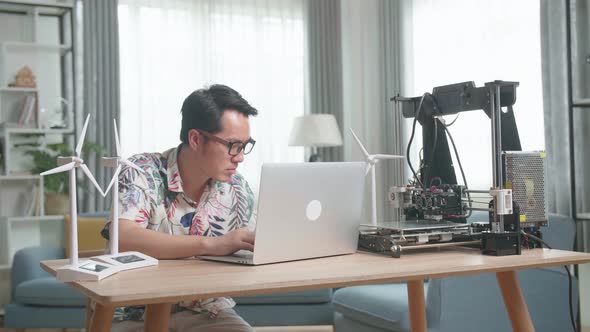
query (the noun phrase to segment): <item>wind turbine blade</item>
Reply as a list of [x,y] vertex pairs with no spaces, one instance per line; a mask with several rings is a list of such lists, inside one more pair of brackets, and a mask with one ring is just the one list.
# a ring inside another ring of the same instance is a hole
[[88,114],[82,131],[77,143],[75,151],[77,157],[80,157],[81,152],[83,144],[85,138],[86,132],[88,126],[90,115],[91,114]]
[[373,166],[371,163],[367,163],[366,169],[365,173],[368,174]]
[[369,154],[368,152],[363,145],[352,129],[353,128],[349,128],[354,138],[357,142],[362,151],[368,159],[369,156]]
[[119,161],[127,166],[132,168],[140,172],[141,173],[145,173],[144,170],[143,170],[135,164],[125,159],[123,159]]
[[372,156],[377,159],[403,159],[406,157],[399,155],[392,155],[380,154],[376,154]]
[[58,173],[68,171],[74,168],[76,163],[76,162],[73,161],[69,163],[55,168],[41,173],[39,174],[42,176]]
[[106,197],[106,194],[104,193],[99,185],[88,168],[85,164],[80,164],[80,166],[86,175],[91,181],[104,198],[105,195]]
[[122,167],[120,164],[116,169],[114,173],[113,177],[104,193],[105,193],[105,197],[107,195],[110,190],[112,186],[115,182],[116,181],[118,181],[118,177],[121,169]]
[[120,143],[119,139],[118,132],[117,124],[115,119],[113,119],[114,123],[114,130],[116,146],[116,153],[117,157],[121,157],[121,150]]

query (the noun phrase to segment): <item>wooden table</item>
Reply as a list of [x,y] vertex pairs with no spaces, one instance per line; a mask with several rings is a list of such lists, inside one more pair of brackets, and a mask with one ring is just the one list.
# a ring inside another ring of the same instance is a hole
[[[451,248],[408,253],[397,259],[378,254],[364,253],[258,266],[246,266],[195,259],[160,261],[159,266],[121,272],[99,282],[76,282],[71,285],[97,304],[91,321],[86,326],[92,331],[110,331],[114,307],[147,304],[147,320],[151,322],[164,322],[162,326],[166,327],[169,318],[156,313],[166,311],[166,303],[225,296],[239,296],[281,292],[406,281],[408,285],[408,296],[412,331],[426,331],[423,279],[495,272],[514,331],[535,331],[516,276],[515,270],[541,267],[578,264],[590,261],[590,254],[566,251],[545,249],[523,250],[523,255],[498,257],[482,255],[479,250],[460,248]],[[41,261],[41,266],[54,276],[57,267],[67,264],[67,260]],[[145,327],[152,331],[158,323]]]

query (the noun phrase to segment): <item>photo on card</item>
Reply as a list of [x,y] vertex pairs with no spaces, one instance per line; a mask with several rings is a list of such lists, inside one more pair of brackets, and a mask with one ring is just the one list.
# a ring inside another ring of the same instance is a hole
[[113,257],[113,259],[121,263],[126,264],[135,262],[144,261],[145,259],[135,255],[125,255],[123,256]]
[[94,263],[88,263],[79,267],[82,269],[83,269],[95,272],[100,272],[108,268],[107,266],[102,265]]

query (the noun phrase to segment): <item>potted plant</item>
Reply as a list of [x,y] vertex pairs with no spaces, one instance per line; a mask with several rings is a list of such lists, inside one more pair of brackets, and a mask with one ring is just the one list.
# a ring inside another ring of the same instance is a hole
[[[45,214],[50,215],[64,215],[69,213],[69,197],[68,172],[63,173],[53,174],[44,177],[44,190],[45,199],[44,204]],[[49,144],[43,147],[26,151],[25,154],[31,156],[34,164],[32,171],[35,175],[43,172],[57,167],[57,156],[72,156],[73,152],[66,144],[60,143],[56,144]],[[82,158],[85,159],[89,157],[91,153],[95,153],[98,158],[102,156],[104,152],[104,148],[100,145],[89,142],[85,142],[82,152]],[[78,185],[83,186],[83,182]]]

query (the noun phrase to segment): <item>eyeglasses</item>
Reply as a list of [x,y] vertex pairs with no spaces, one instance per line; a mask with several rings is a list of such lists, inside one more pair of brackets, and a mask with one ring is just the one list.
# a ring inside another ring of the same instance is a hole
[[200,130],[197,131],[206,137],[211,139],[222,144],[227,145],[228,149],[228,154],[232,156],[237,156],[242,150],[245,155],[251,152],[256,142],[254,139],[250,138],[246,142],[236,141],[228,141],[210,133]]

